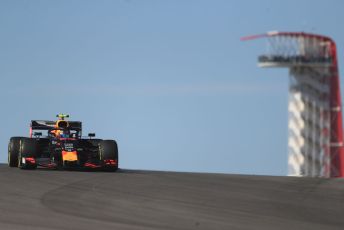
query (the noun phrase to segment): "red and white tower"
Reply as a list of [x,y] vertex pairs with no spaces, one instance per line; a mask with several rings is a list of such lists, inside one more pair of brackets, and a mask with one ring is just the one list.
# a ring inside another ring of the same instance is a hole
[[289,32],[269,32],[266,34],[251,36],[242,38],[242,40],[248,40],[265,37],[268,42],[268,50],[266,54],[258,57],[258,65],[261,67],[282,67],[289,68],[290,85],[289,88],[289,103],[288,107],[289,115],[288,167],[289,175],[294,176],[329,177],[344,177],[344,155],[341,96],[340,91],[338,66],[335,42],[331,38],[313,34]]

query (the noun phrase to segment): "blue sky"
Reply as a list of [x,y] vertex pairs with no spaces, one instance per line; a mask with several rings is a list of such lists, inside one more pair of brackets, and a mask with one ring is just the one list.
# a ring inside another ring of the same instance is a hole
[[339,0],[321,1],[292,0],[288,1],[230,1],[210,0],[206,1],[186,0],[165,1],[151,0],[124,0],[113,1],[95,0],[47,1],[1,0],[0,5],[0,99],[2,125],[0,135],[0,162],[7,162],[7,143],[10,136],[27,135],[30,119],[54,119],[57,112],[70,113],[73,119],[84,121],[84,133],[95,131],[98,137],[116,139],[119,145],[121,167],[128,168],[181,171],[282,175],[287,175],[287,120],[288,72],[284,69],[259,69],[256,65],[257,56],[265,51],[265,40],[241,42],[240,37],[272,30],[289,31],[302,31],[322,34],[332,37],[337,43],[341,73],[344,67],[344,33],[340,24],[344,19],[344,2]]

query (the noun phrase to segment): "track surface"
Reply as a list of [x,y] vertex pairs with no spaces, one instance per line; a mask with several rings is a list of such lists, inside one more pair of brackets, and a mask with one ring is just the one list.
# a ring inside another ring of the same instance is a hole
[[344,180],[338,179],[322,179],[234,175],[158,172],[126,170],[122,170],[116,173],[92,172],[55,171],[45,170],[25,171],[0,165],[0,229],[69,229],[73,230],[86,229],[189,229],[289,229],[344,229]]

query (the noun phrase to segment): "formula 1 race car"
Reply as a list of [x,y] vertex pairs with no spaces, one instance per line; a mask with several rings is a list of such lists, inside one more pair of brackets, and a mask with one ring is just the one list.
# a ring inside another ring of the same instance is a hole
[[[62,169],[85,168],[96,169],[96,168],[115,172],[118,168],[118,149],[116,141],[112,140],[108,140],[96,139],[94,133],[89,133],[87,137],[82,138],[82,123],[78,121],[67,121],[66,118],[69,118],[69,115],[59,114],[57,121],[32,120],[30,127],[30,137],[11,137],[9,142],[8,151],[8,165],[11,167],[18,167],[22,169],[36,169],[38,166],[47,168]],[[46,132],[45,136],[42,135],[42,131]]]

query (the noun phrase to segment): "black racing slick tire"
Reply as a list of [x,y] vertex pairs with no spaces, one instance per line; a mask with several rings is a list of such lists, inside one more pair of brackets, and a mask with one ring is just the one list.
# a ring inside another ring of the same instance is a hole
[[100,161],[104,162],[104,161],[108,160],[112,160],[116,161],[116,165],[110,166],[105,165],[103,168],[104,170],[109,171],[117,171],[118,167],[118,147],[116,141],[112,140],[104,140],[99,142],[99,153]]
[[8,163],[9,167],[18,167],[18,160],[20,145],[20,140],[24,137],[11,137],[8,146]]
[[22,138],[20,141],[20,146],[18,160],[18,167],[22,169],[36,169],[37,167],[36,161],[35,163],[25,161],[26,158],[32,158],[35,160],[39,149],[38,143],[35,139],[29,138]]
[[86,141],[90,144],[91,144],[92,147],[98,147],[100,142],[103,140],[101,139],[89,139]]

